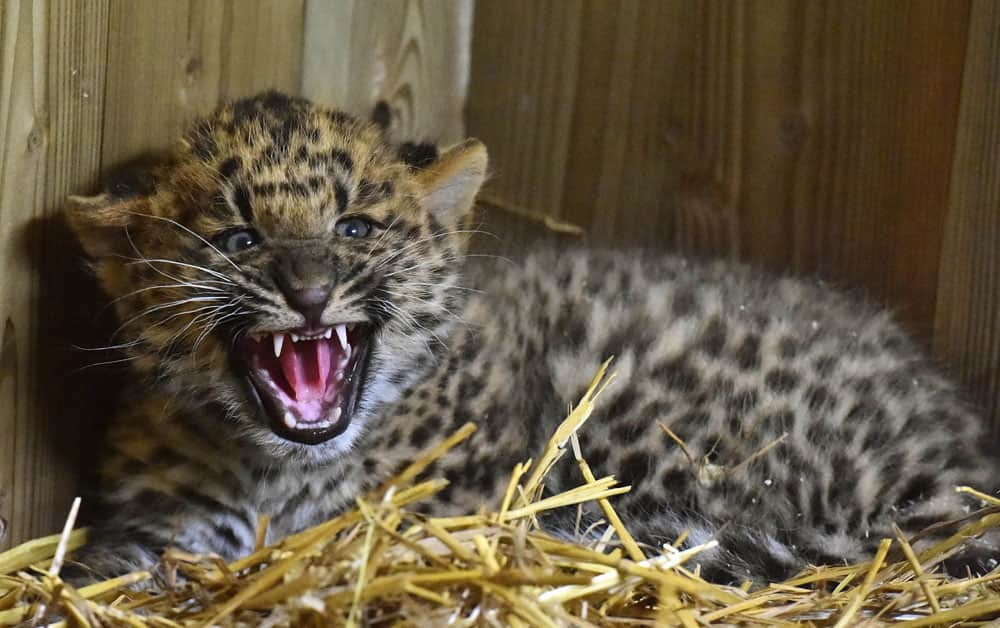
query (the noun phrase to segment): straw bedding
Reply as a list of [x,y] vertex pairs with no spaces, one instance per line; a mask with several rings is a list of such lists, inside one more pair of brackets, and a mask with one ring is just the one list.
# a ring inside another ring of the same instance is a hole
[[[959,534],[918,552],[904,538],[884,539],[874,560],[859,565],[811,568],[788,582],[757,589],[718,586],[702,580],[688,561],[713,543],[682,551],[668,546],[655,551],[637,546],[613,508],[613,496],[627,490],[610,477],[595,479],[576,445],[575,432],[586,420],[609,378],[604,365],[584,398],[553,435],[540,459],[522,463],[513,470],[506,496],[497,509],[448,518],[424,518],[415,512],[419,502],[446,486],[443,479],[423,479],[421,472],[435,459],[473,433],[474,425],[465,426],[377,491],[357,500],[354,510],[230,564],[212,557],[169,551],[156,578],[144,571],[74,590],[57,576],[66,552],[84,543],[86,530],[73,530],[74,508],[63,534],[39,539],[0,554],[0,625],[40,625],[59,620],[67,625],[153,627],[198,626],[452,625],[456,626],[791,625],[841,626],[900,622],[910,626],[986,624],[1000,617],[1000,569],[986,576],[956,580],[941,576],[934,567],[962,545],[964,539],[1000,525],[1000,500],[963,488],[979,498],[984,509],[969,516]],[[605,515],[603,527],[583,536],[600,540],[580,544],[553,538],[538,529],[536,517],[548,509],[595,502]],[[574,455],[580,471],[580,485],[557,496],[542,495],[542,479],[555,460]],[[262,539],[268,522],[262,519],[258,536]]]

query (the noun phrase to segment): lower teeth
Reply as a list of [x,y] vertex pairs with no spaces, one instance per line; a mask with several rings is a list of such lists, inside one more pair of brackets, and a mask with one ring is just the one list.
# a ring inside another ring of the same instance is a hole
[[[332,421],[325,419],[314,423],[306,422],[298,422],[290,412],[286,412],[284,416],[284,424],[290,429],[302,428],[303,429],[324,429],[332,426]],[[342,413],[342,409],[338,407],[333,410],[332,417],[333,422],[339,421]]]

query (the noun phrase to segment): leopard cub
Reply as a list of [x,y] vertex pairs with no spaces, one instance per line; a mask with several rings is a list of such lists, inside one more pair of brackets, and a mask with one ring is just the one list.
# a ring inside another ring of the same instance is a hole
[[[450,483],[428,506],[436,514],[468,512],[499,498],[514,464],[534,456],[605,358],[614,355],[618,374],[580,434],[584,453],[598,474],[612,474],[633,489],[615,502],[643,544],[719,539],[719,550],[699,556],[703,576],[723,582],[783,578],[809,564],[862,560],[897,523],[907,532],[966,515],[968,506],[953,488],[964,483],[992,491],[999,471],[976,411],[884,312],[859,304],[814,282],[766,276],[739,265],[633,252],[539,251],[514,264],[466,255],[465,221],[487,172],[487,151],[473,139],[447,149],[391,143],[379,127],[338,111],[272,92],[228,104],[193,126],[166,161],[93,197],[73,197],[67,214],[121,323],[116,341],[134,377],[110,436],[101,494],[105,515],[76,559],[87,573],[108,576],[154,565],[167,546],[234,559],[253,550],[258,516],[270,515],[270,542],[334,516],[441,437],[470,420],[481,429],[436,465]],[[576,512],[545,521],[554,534],[576,535]],[[569,462],[549,476],[551,491],[580,481]],[[980,556],[996,555],[993,539],[982,539]]]

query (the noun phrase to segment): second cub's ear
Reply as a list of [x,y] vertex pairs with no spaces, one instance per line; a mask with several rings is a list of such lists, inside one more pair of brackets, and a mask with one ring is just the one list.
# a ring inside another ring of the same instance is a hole
[[472,209],[477,195],[487,176],[488,158],[485,146],[479,140],[469,139],[447,149],[435,160],[417,173],[417,179],[423,191],[422,200],[424,207],[434,215],[445,227],[452,228],[457,227]]

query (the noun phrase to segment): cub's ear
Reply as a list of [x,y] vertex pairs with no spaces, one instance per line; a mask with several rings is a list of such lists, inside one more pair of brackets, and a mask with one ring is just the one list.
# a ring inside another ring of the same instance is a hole
[[67,199],[66,210],[67,221],[86,254],[94,260],[116,254],[125,254],[125,229],[129,223],[129,208],[133,203],[115,199],[107,192],[94,196],[71,196]]
[[120,170],[107,180],[102,193],[94,196],[70,196],[67,200],[65,212],[67,221],[87,255],[95,259],[117,254],[122,255],[128,254],[130,248],[127,242],[126,227],[134,221],[135,214],[146,212],[146,201],[156,190],[155,180],[151,172],[134,165],[129,168]]
[[434,161],[415,174],[423,191],[422,200],[425,208],[433,214],[445,227],[452,228],[457,227],[471,210],[476,196],[485,180],[487,174],[488,160],[486,148],[479,140],[469,139],[446,150]]

